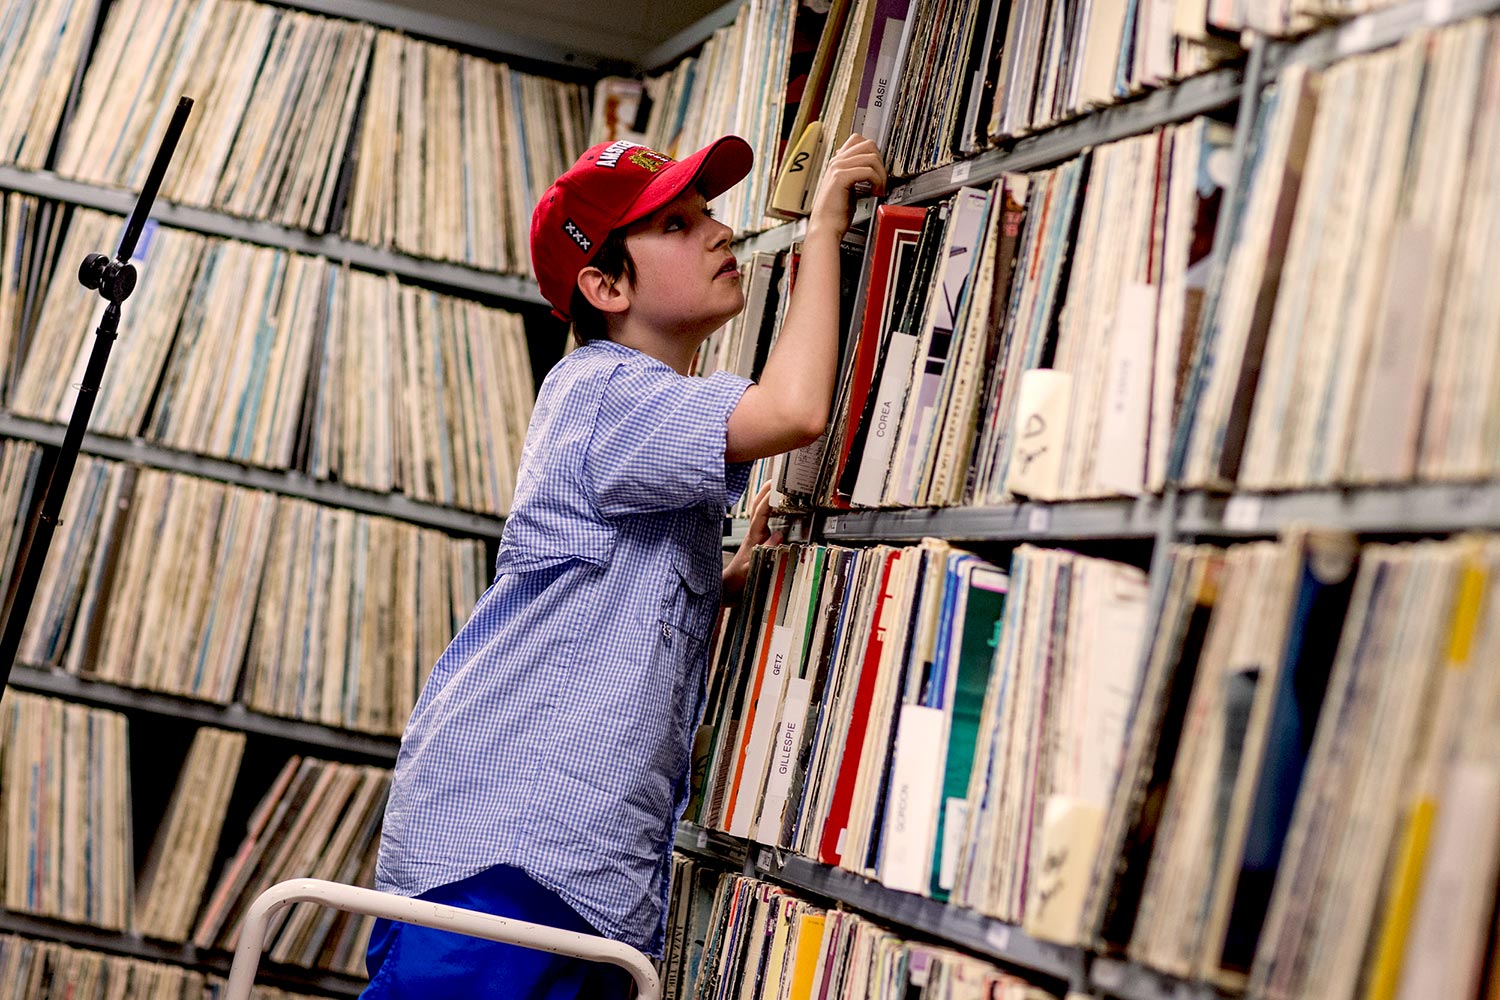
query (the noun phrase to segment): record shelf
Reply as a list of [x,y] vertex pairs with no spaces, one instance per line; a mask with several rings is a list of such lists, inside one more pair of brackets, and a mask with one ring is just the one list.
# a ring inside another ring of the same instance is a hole
[[[910,543],[928,535],[963,542],[1155,540],[1158,557],[1178,537],[1266,537],[1299,520],[1371,534],[1431,534],[1500,527],[1500,482],[1474,484],[1420,484],[1226,495],[1192,492],[1177,496],[907,510],[828,511],[773,520],[792,542]],[[1264,83],[1290,64],[1319,65],[1389,44],[1420,28],[1500,10],[1500,0],[1412,0],[1291,41],[1251,40],[1249,65],[1224,67],[1075,119],[911,179],[890,192],[890,204],[920,204],[1015,171],[1030,170],[1074,156],[1093,146],[1200,115],[1248,105]],[[786,886],[1085,992],[1128,1000],[1215,1000],[1227,995],[1210,985],[1180,981],[1129,962],[1035,940],[1013,925],[874,883],[851,873],[683,823],[676,844],[685,853]],[[210,210],[161,203],[155,216],[164,224],[322,257],[536,310],[544,304],[534,280],[416,257]],[[186,719],[384,764],[393,763],[399,741],[134,689],[30,667],[18,667],[12,677],[17,688],[140,714]],[[88,453],[240,484],[491,540],[498,539],[504,520],[313,480],[297,473],[255,469],[133,441],[89,435],[82,449]],[[274,0],[284,6],[362,20],[591,75],[642,69],[498,32],[488,33],[376,0]],[[229,962],[221,955],[0,911],[0,930],[223,974]],[[0,188],[112,212],[127,211],[130,194],[41,173],[0,166]],[[733,17],[733,1],[648,54],[643,64],[654,69],[676,58]],[[338,996],[357,996],[360,984],[347,977],[266,966],[267,979]],[[56,446],[63,436],[60,425],[0,413],[0,435]],[[737,253],[784,249],[805,233],[805,223],[782,225],[735,241]],[[728,526],[727,547],[743,540],[746,524],[741,519]]]
[[[124,439],[88,432],[80,450],[86,454],[305,499],[328,505],[384,516],[445,531],[488,539],[499,539],[504,518],[419,501],[399,493],[380,493],[314,478],[301,472],[257,467],[170,448],[139,439]],[[66,429],[64,425],[0,411],[0,437],[33,442],[52,447],[60,446]]]
[[1500,530],[1500,483],[1420,483],[1263,493],[1216,494],[1194,491],[1182,495],[1175,516],[1167,511],[1161,497],[1067,501],[1054,503],[1024,502],[998,506],[845,511],[822,514],[822,538],[830,542],[913,542],[927,536],[968,542],[1146,539],[1157,537],[1164,525],[1179,537],[1271,537],[1297,521],[1366,534],[1444,534],[1475,530]]
[[822,531],[828,541],[919,541],[925,537],[939,537],[953,541],[1009,541],[1059,539],[1149,539],[1155,537],[1160,522],[1161,500],[1155,496],[1144,496],[1133,500],[1119,499],[1073,501],[1050,504],[1027,502],[990,507],[961,507],[879,511],[852,511],[826,515]]
[[[876,543],[909,544],[931,536],[958,544],[1155,539],[1152,580],[1160,591],[1160,560],[1173,541],[1206,538],[1230,540],[1271,537],[1298,522],[1371,536],[1438,536],[1475,530],[1500,530],[1500,481],[1476,482],[1422,482],[1258,492],[1168,491],[1165,496],[952,508],[822,511],[792,519],[813,540],[834,544]],[[999,149],[919,175],[892,189],[888,203],[917,204],[949,195],[966,185],[986,185],[1004,173],[1032,170],[1073,157],[1091,147],[1198,115],[1240,107],[1236,119],[1245,123],[1262,87],[1289,66],[1324,67],[1337,60],[1386,47],[1420,30],[1500,11],[1497,0],[1412,0],[1284,41],[1247,37],[1249,56],[1244,67],[1227,67],[1062,124]],[[828,901],[996,961],[1062,980],[1079,993],[1131,1000],[1217,1000],[1240,995],[1208,983],[1181,980],[1125,959],[1035,941],[1011,925],[880,885],[839,869],[684,823],[676,842],[679,850]],[[782,250],[804,236],[805,223],[780,225],[736,241],[739,253]],[[1236,177],[1240,177],[1248,128],[1236,129]],[[1216,246],[1216,274],[1224,271],[1227,253]],[[743,537],[742,523],[731,538]]]
[[[125,934],[0,910],[0,934],[8,934],[59,942],[68,946],[130,958],[181,966],[214,976],[227,977],[233,957],[227,953],[200,950],[191,945],[178,945],[149,940],[133,934]],[[332,997],[358,997],[365,984],[362,980],[339,974],[281,967],[263,959],[256,982],[296,991],[314,990]]]
[[223,705],[81,677],[58,670],[18,664],[13,668],[9,684],[16,689],[119,711],[164,719],[184,719],[217,728],[270,737],[324,756],[332,751],[336,759],[389,766],[394,764],[399,746],[398,738],[334,728],[325,725],[261,713],[237,703]]
[[[423,259],[394,250],[355,242],[334,234],[315,234],[265,221],[245,219],[219,211],[177,204],[159,198],[151,216],[161,224],[211,235],[318,256],[368,270],[392,273],[400,277],[437,285],[474,296],[531,306],[546,304],[534,280],[528,277],[491,272],[459,263]],[[135,196],[128,192],[63,178],[46,171],[30,171],[0,164],[0,188],[116,214],[128,214]]]
[[1033,938],[1014,925],[910,893],[896,891],[841,868],[835,868],[685,822],[678,827],[677,850],[729,868],[739,868],[747,875],[791,888],[815,898],[835,903],[880,921],[959,948],[1010,967],[1046,977],[1075,992],[1109,996],[1124,1000],[1218,1000],[1233,996],[1205,984],[1188,983],[1118,959],[1093,956],[1084,949],[1053,944]]
[[[183,737],[209,727],[248,735],[252,766],[238,771],[225,816],[232,819],[245,813],[262,793],[260,770],[277,768],[294,756],[385,768],[394,765],[399,739],[254,711],[239,703],[223,705],[88,678],[20,663],[9,678],[15,690],[124,714],[130,724],[129,766],[136,777],[151,776],[150,788],[137,783],[126,812],[137,847],[151,845],[167,806],[160,783],[170,792],[182,760]],[[334,264],[385,274],[462,299],[523,313],[528,335],[522,344],[539,376],[559,354],[553,323],[539,320],[547,305],[531,277],[412,255],[347,239],[159,199],[152,218],[164,226],[319,257]],[[81,446],[85,454],[265,491],[442,532],[455,539],[481,539],[491,559],[504,524],[503,517],[319,479],[296,470],[250,466],[132,438],[90,433]],[[374,0],[295,0],[275,5],[397,29],[499,59],[524,70],[566,80],[590,82],[602,73],[630,69],[621,62],[546,42],[509,36]],[[189,968],[210,975],[227,976],[231,957],[220,948],[202,949],[0,908],[0,933],[54,941],[73,947]],[[67,179],[48,169],[34,170],[0,165],[0,189],[56,203],[124,215],[134,203],[135,192]],[[301,994],[356,997],[364,987],[364,978],[266,961],[261,962],[260,981]],[[0,411],[0,436],[56,449],[64,437],[62,424]],[[98,54],[100,25],[95,24],[83,49],[61,121],[72,121],[88,69]],[[30,274],[30,289],[41,299],[53,276],[67,282],[78,261],[50,259]],[[205,903],[220,876],[223,850],[231,851],[246,831],[225,826],[216,843],[220,856],[203,888]],[[98,0],[87,7],[107,11],[109,0]]]

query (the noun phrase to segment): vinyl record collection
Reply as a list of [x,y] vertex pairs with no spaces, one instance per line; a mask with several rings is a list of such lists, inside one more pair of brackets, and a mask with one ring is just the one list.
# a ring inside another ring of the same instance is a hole
[[[215,1000],[221,993],[223,980],[200,972],[173,965],[111,955],[12,935],[0,935],[0,995],[9,1000],[74,1000],[98,997],[110,1000]],[[310,996],[258,985],[254,987],[251,1000],[316,1000]]]
[[[846,301],[854,302],[831,426],[823,441],[788,458],[765,462],[755,478],[776,481],[784,508],[914,506],[1000,503],[1020,495],[1049,501],[1160,491],[1167,478],[1174,422],[1184,399],[1223,185],[1229,128],[1200,117],[1137,138],[1109,144],[1053,169],[1004,178],[985,189],[968,187],[933,207],[881,206],[874,217],[867,262],[857,244],[845,260]],[[754,252],[746,266],[746,310],[699,351],[700,370],[726,369],[753,376],[778,331],[798,249],[783,253]]]
[[1387,996],[1474,996],[1486,968],[1500,852],[1500,766],[1494,753],[1500,697],[1494,672],[1500,549],[1492,535],[1400,544],[1359,543],[1346,532],[1300,529],[1275,542],[1174,547],[1161,608],[1149,617],[1144,574],[1126,564],[1020,545],[1008,573],[934,540],[909,549],[806,546],[758,550],[745,601],[720,629],[689,817],[707,827],[850,869],[894,889],[942,898],[1013,924],[1039,939],[1124,953],[1148,967],[1277,1000]]
[[[140,436],[168,447],[271,468],[305,469],[315,476],[378,492],[398,491],[422,501],[497,514],[507,512],[535,388],[519,315],[330,263],[325,259],[149,224],[135,255],[139,269],[152,276],[125,306],[125,329],[95,406],[91,429],[111,436]],[[70,268],[58,267],[41,293],[36,324],[5,401],[13,412],[46,420],[67,420],[92,345],[95,318],[79,308],[79,288]],[[61,245],[61,260],[73,260],[116,240],[123,221],[91,210],[75,209]],[[7,269],[41,248],[6,242]]]
[[[19,655],[23,663],[61,668],[80,676],[225,704],[236,701],[259,711],[365,732],[399,733],[414,705],[420,683],[477,600],[487,575],[484,545],[397,521],[193,477],[82,456],[63,510],[63,524],[42,577]],[[31,459],[30,469],[6,458],[3,486],[35,474],[36,449],[9,444]],[[12,536],[25,508],[12,507],[5,518]]]
[[720,635],[698,761],[699,793],[687,814],[702,825],[847,868],[894,888],[953,901],[1036,931],[1067,921],[1054,910],[1081,904],[1042,878],[1079,879],[1049,861],[1081,818],[1100,816],[1109,804],[1135,685],[1133,656],[1146,626],[1145,574],[1126,564],[1026,546],[1017,549],[1010,573],[931,539],[914,548],[785,547],[758,551],[744,602]]
[[43,0],[7,5],[4,42],[0,44],[0,74],[14,93],[28,95],[28,100],[4,102],[0,110],[0,161],[31,169],[43,168],[56,137],[62,112],[78,68],[85,57],[97,9],[96,0]]
[[154,939],[182,942],[188,939],[197,902],[202,898],[246,743],[244,734],[203,727],[196,731],[153,850],[138,883],[135,929],[142,935]]
[[[585,87],[519,72],[504,64],[364,24],[242,0],[133,0],[111,4],[72,116],[66,123],[55,168],[62,177],[137,190],[150,165],[160,133],[180,95],[191,94],[198,103],[161,193],[165,199],[315,232],[340,232],[357,241],[496,271],[526,273],[530,207],[550,180],[582,152],[587,113]],[[74,70],[65,59],[43,69],[32,66],[50,40],[38,30],[18,40],[14,68],[42,80],[47,98],[32,115],[37,128],[56,130]],[[59,23],[73,49],[85,38],[94,4],[55,0],[32,15],[37,28]],[[34,168],[44,165],[27,136],[6,158]]]
[[586,148],[587,88],[526,73],[500,63],[387,31],[376,33],[364,114],[350,150],[353,165],[347,212],[341,231],[352,239],[424,257],[463,262],[489,270],[528,273],[530,211],[542,193]]
[[[308,876],[370,886],[389,773],[380,768],[291,757],[249,820],[239,849],[217,868],[224,825],[245,746],[245,735],[205,727],[197,730],[137,884],[136,880],[126,719],[121,714],[17,692],[10,695],[0,725],[6,738],[0,806],[6,818],[4,885],[7,910],[139,934],[157,940],[194,943],[197,947],[232,950],[249,904],[264,888],[290,877]],[[280,964],[362,974],[370,920],[301,904],[273,924],[268,954]]]
[[[0,102],[0,161],[101,186],[135,187],[176,94],[194,89],[202,102],[163,193],[170,200],[492,272],[525,272],[531,203],[586,143],[625,138],[682,156],[725,132],[750,140],[757,166],[716,208],[741,234],[805,216],[827,160],[851,132],[876,138],[897,180],[956,163],[925,202],[880,204],[843,242],[840,371],[827,435],[808,448],[755,465],[784,514],[815,512],[804,542],[757,549],[743,596],[715,631],[685,820],[748,851],[784,851],[857,876],[863,896],[812,901],[707,854],[675,855],[662,974],[669,998],[795,1000],[827,997],[1040,1000],[1052,993],[938,942],[934,926],[893,931],[854,911],[872,897],[1066,949],[1081,961],[1072,991],[1112,996],[1091,955],[1248,1000],[1407,1000],[1500,998],[1500,682],[1500,540],[1391,520],[1362,538],[1357,519],[1217,545],[1173,508],[1217,490],[1341,490],[1356,502],[1384,484],[1467,482],[1482,500],[1500,469],[1500,296],[1485,270],[1500,221],[1500,46],[1496,20],[1430,1],[1381,42],[1323,25],[1386,4],[1337,0],[827,0],[748,0],[685,59],[585,87],[390,29],[244,0],[16,0],[0,6],[0,65],[20,101]],[[89,456],[78,467],[21,659],[78,677],[384,737],[400,733],[420,685],[489,576],[484,544],[383,517]],[[105,434],[489,515],[507,512],[534,385],[520,318],[483,303],[307,254],[153,225],[137,254],[144,275],[93,421]],[[370,885],[388,771],[282,750],[257,758],[257,736],[202,726],[168,767],[176,785],[132,799],[135,716],[11,692],[0,715],[4,909],[222,954],[261,889],[296,874]],[[9,411],[55,423],[67,412],[96,317],[79,314],[70,261],[114,243],[119,219],[21,193],[0,201],[0,392]],[[921,514],[854,515],[875,527],[850,545],[827,523],[857,508],[959,507],[1055,512],[1115,496],[1162,508],[1165,531],[1104,539],[1030,526],[1046,547],[994,533],[897,544],[878,527]],[[223,988],[206,972],[0,937],[0,996],[201,999]],[[758,375],[779,334],[803,251],[795,228],[740,254],[747,309],[702,346],[692,371]],[[371,921],[300,905],[277,921],[268,961],[359,976]],[[985,151],[1210,71],[1122,129],[998,175]],[[48,452],[13,441],[0,450],[0,571],[7,573]],[[1240,44],[1271,50],[1240,110],[1175,97],[1251,79]],[[1282,36],[1318,29],[1326,47],[1272,44],[1244,30]]]
[[4,909],[118,930],[131,926],[133,906],[133,870],[126,718],[118,713],[21,693],[9,693],[0,716],[0,813],[4,818]]
[[[262,891],[286,879],[305,876],[364,886],[373,884],[378,832],[390,779],[389,771],[377,767],[340,764],[294,756],[289,760],[249,820],[238,849],[227,862],[212,892],[202,898],[191,941],[200,948],[234,949],[249,906]],[[267,956],[274,962],[363,975],[366,945],[374,919],[299,903],[274,921],[267,937]]]
[[[729,130],[751,138],[759,158],[751,182],[725,196],[726,217],[738,230],[759,231],[769,220],[806,215],[826,162],[852,132],[877,140],[894,177],[908,177],[1013,138],[1211,68],[1239,52],[1229,35],[1232,4],[1167,0],[1071,5],[1039,0],[836,0],[829,4],[755,2],[743,6],[738,21],[717,33],[701,50],[641,85],[627,80],[605,80],[596,101],[592,134],[597,138],[638,138],[665,151],[688,151]],[[640,134],[628,129],[645,118]]]
[[[715,884],[705,879],[694,880],[690,901],[687,889],[678,889],[672,905],[699,929],[690,932],[685,943],[668,952],[667,969],[696,968],[696,976],[666,978],[669,996],[710,1000],[733,997],[748,1000],[818,997],[859,997],[874,1000],[958,1000],[963,997],[990,1000],[1048,1000],[1052,995],[987,963],[947,948],[907,940],[853,913],[817,907],[768,882],[722,873]],[[694,863],[677,856],[673,864],[691,871]]]
[[1416,32],[1393,48],[1339,62],[1322,73],[1289,73],[1266,94],[1253,128],[1265,152],[1256,161],[1243,214],[1237,221],[1228,281],[1205,330],[1196,406],[1180,428],[1184,481],[1193,485],[1239,484],[1254,489],[1427,480],[1466,480],[1493,476],[1497,470],[1495,378],[1500,310],[1490,283],[1480,277],[1499,204],[1491,181],[1496,163],[1493,138],[1500,127],[1500,56],[1494,19],[1475,19],[1441,30]]
[[[1393,48],[1340,61],[1322,73],[1290,65],[1267,90],[1253,124],[1252,151],[1240,202],[1224,207],[1231,129],[1203,117],[1097,148],[1061,165],[961,191],[932,207],[880,206],[872,224],[870,265],[858,281],[863,310],[849,330],[831,431],[813,454],[770,471],[789,507],[909,507],[1126,496],[1160,492],[1169,480],[1191,487],[1277,489],[1419,481],[1468,481],[1496,474],[1497,302],[1480,275],[1494,216],[1492,134],[1500,125],[1495,20],[1475,19],[1444,29],[1418,31]],[[777,268],[759,251],[748,261],[746,314],[700,354],[701,369],[754,370],[779,325]],[[1211,302],[1206,300],[1209,251],[1217,236],[1227,245],[1226,281]]]

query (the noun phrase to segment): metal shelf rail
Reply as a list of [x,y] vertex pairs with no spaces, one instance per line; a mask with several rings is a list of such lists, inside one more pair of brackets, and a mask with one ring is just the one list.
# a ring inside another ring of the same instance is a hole
[[[229,974],[231,963],[230,955],[199,950],[191,945],[179,945],[145,939],[140,936],[67,923],[0,910],[0,932],[58,942],[69,946],[126,957],[187,967],[203,973],[224,977]],[[260,975],[263,983],[299,992],[314,991],[334,997],[357,997],[365,985],[364,980],[339,974],[281,966],[270,966]]]
[[[496,273],[457,263],[429,260],[352,241],[333,234],[316,234],[264,221],[245,219],[218,211],[158,200],[151,217],[164,225],[322,257],[364,269],[388,273],[488,298],[530,305],[546,304],[535,281],[529,277]],[[129,213],[135,197],[129,192],[63,178],[48,171],[32,171],[0,165],[0,188],[121,215]]]
[[1238,994],[1222,991],[1211,985],[1180,980],[1120,959],[1093,955],[1085,949],[1054,944],[1033,938],[1016,926],[929,898],[890,889],[846,870],[825,865],[685,822],[679,825],[676,849],[835,903],[928,938],[940,940],[999,963],[1068,983],[1072,992],[1113,997],[1119,1000],[1231,1000]]
[[[85,435],[82,453],[200,477],[398,519],[423,526],[490,539],[498,539],[503,529],[503,518],[455,509],[415,500],[401,494],[378,493],[316,479],[299,472],[254,467],[159,446],[140,439],[125,439],[90,433]],[[66,428],[62,425],[0,412],[0,436],[52,446],[60,445]]]
[[390,767],[395,762],[400,740],[396,738],[332,728],[324,725],[255,712],[240,704],[221,705],[79,677],[68,673],[17,664],[13,669],[9,684],[16,689],[102,707],[164,718],[184,719],[229,730],[266,736],[323,752],[334,750],[340,758],[357,757]]

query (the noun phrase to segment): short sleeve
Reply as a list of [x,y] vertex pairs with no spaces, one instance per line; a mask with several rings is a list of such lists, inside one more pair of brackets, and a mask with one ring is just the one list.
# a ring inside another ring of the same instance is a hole
[[722,513],[731,499],[738,496],[748,481],[748,463],[726,464],[727,421],[751,381],[730,373],[718,372],[706,378],[682,376],[663,365],[623,365],[613,371],[603,391],[594,430],[586,452],[585,478],[601,515],[607,518],[708,506]]

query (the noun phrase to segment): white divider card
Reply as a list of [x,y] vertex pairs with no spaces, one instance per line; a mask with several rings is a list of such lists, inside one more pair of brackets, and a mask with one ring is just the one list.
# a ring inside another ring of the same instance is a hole
[[752,836],[756,842],[779,846],[787,798],[803,740],[810,699],[811,680],[803,677],[789,679],[779,722],[772,745],[765,792]]
[[942,889],[951,891],[955,884],[959,854],[967,828],[969,812],[969,803],[966,798],[950,797],[942,804],[945,810],[939,869],[939,885]]
[[1051,508],[1046,506],[1033,504],[1027,510],[1027,532],[1039,534],[1049,532],[1051,525]]
[[733,815],[728,833],[747,839],[759,805],[771,743],[778,717],[777,710],[786,684],[793,627],[786,625],[774,627],[764,678],[757,703]]
[[1223,522],[1225,527],[1237,531],[1254,531],[1260,526],[1264,501],[1262,496],[1255,494],[1238,494],[1229,498],[1224,507]]
[[886,9],[884,4],[876,12],[871,38],[875,58],[866,62],[860,92],[860,98],[853,113],[851,131],[872,138],[880,137],[887,121],[906,19],[906,4],[902,3]]
[[910,386],[911,371],[918,344],[918,337],[907,333],[893,332],[880,381],[873,418],[851,500],[855,505],[871,507],[879,505],[900,424],[904,398]]
[[815,491],[823,453],[827,442],[826,432],[814,442],[788,454],[781,469],[777,487],[779,493],[803,498],[809,498]]
[[941,784],[940,772],[946,717],[942,710],[908,703],[902,707],[897,738],[881,856],[880,881],[889,888],[924,895],[931,876],[932,843]]
[[1099,486],[1108,491],[1134,496],[1140,494],[1144,487],[1158,291],[1157,286],[1131,281],[1122,288],[1110,350],[1098,445],[1096,475]]
[[1018,396],[1014,433],[1015,441],[1006,478],[1006,487],[1011,493],[1043,500],[1057,499],[1062,467],[1062,452],[1066,437],[1071,388],[1071,374],[1051,369],[1033,369],[1022,373]]

